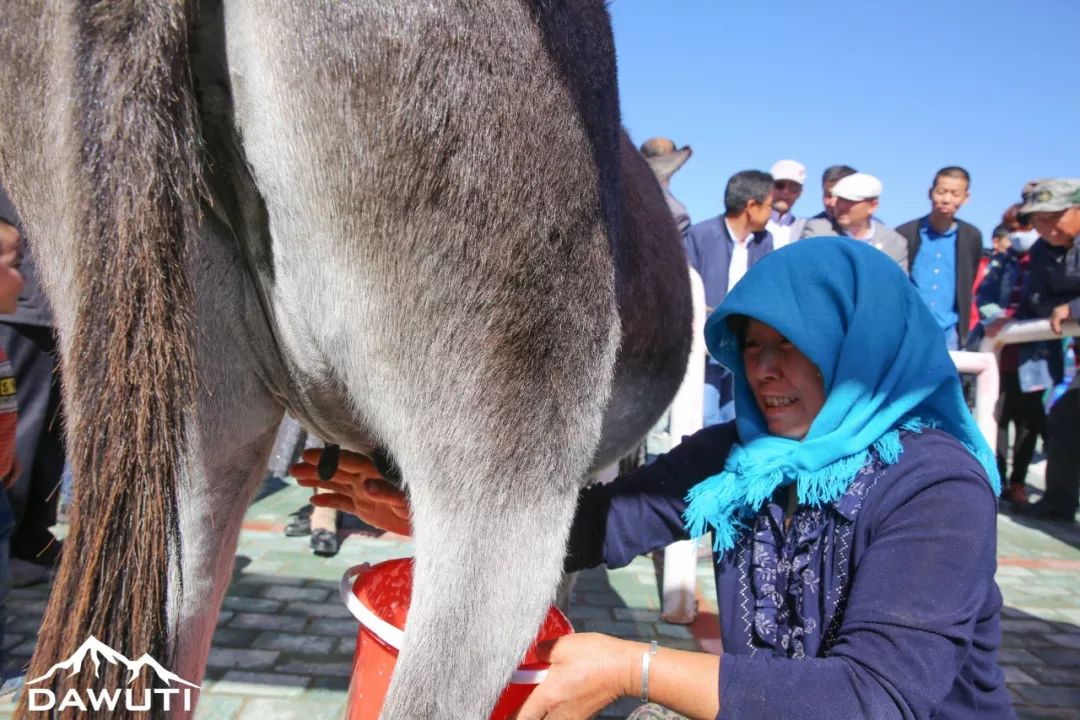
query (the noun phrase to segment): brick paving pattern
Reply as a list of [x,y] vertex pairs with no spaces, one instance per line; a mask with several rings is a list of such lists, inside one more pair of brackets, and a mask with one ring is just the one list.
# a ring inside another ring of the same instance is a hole
[[[357,624],[338,598],[338,583],[343,572],[354,564],[411,555],[410,541],[394,536],[375,537],[356,532],[348,536],[339,555],[326,560],[310,553],[307,538],[285,538],[281,531],[288,514],[305,502],[307,491],[274,481],[248,511],[237,553],[237,567],[221,612],[196,717],[200,720],[312,720],[344,716]],[[1020,718],[1080,718],[1080,527],[1015,519],[999,515],[999,582],[1004,598],[1002,663],[1017,713]],[[660,619],[657,567],[646,557],[619,571],[592,570],[580,575],[574,588],[571,618],[576,628],[647,641],[655,639],[667,647],[717,652],[720,648],[712,577],[708,558],[703,556],[698,568],[700,616],[693,626],[672,625]],[[22,666],[29,658],[49,589],[47,585],[12,590],[6,638],[10,663]],[[625,699],[601,712],[600,718],[621,720],[639,704]],[[0,718],[11,717],[13,697],[0,698]],[[1042,465],[1033,467],[1032,482],[1040,485]]]

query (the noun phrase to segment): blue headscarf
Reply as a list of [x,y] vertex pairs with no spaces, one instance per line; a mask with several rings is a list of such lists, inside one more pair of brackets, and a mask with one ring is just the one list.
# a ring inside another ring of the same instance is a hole
[[[838,500],[870,458],[871,447],[885,464],[895,463],[902,451],[898,430],[935,427],[956,437],[982,464],[996,494],[1000,486],[995,460],[964,402],[957,371],[948,354],[941,329],[907,277],[889,256],[865,243],[837,237],[804,239],[765,257],[746,273],[708,320],[704,331],[709,352],[734,373],[737,426],[740,443],[733,447],[723,471],[692,488],[684,518],[693,537],[713,528],[717,552],[732,548],[744,523],[782,486],[795,482],[800,504],[820,505]],[[732,315],[753,318],[774,328],[811,360],[822,374],[827,398],[802,441],[770,435],[746,378],[740,338],[727,322]]]

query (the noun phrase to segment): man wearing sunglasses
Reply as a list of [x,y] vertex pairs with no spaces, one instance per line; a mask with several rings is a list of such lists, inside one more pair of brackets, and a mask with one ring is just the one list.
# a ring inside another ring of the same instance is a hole
[[794,160],[780,160],[773,165],[770,171],[774,181],[772,212],[766,228],[773,237],[774,249],[778,249],[800,238],[806,218],[796,218],[792,212],[792,207],[801,195],[806,177],[806,167]]

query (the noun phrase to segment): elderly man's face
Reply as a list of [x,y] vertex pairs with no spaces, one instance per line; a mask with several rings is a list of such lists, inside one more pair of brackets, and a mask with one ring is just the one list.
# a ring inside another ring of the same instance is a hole
[[870,220],[878,205],[877,198],[858,201],[854,201],[843,198],[835,198],[833,211],[836,222],[844,229],[864,227]]
[[764,230],[771,216],[771,213],[774,202],[774,196],[771,191],[762,203],[752,199],[747,203],[747,211],[750,230],[753,232],[760,232]]
[[1080,207],[1074,206],[1065,210],[1054,212],[1034,212],[1030,214],[1031,222],[1041,237],[1051,244],[1061,247],[1067,247],[1071,245],[1075,237],[1080,234]]
[[803,188],[802,184],[794,181],[785,179],[776,181],[774,185],[772,208],[782,214],[788,212],[800,196]]

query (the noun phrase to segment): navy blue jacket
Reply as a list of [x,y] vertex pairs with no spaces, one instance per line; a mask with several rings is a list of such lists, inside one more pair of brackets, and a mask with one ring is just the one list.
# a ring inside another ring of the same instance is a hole
[[1040,238],[1031,248],[1024,307],[1018,316],[1029,318],[1048,318],[1055,307],[1064,304],[1069,304],[1071,317],[1080,318],[1080,242],[1075,241],[1069,249],[1052,245]]
[[[786,609],[765,618],[786,645],[764,643],[756,610],[767,609],[773,581],[761,592],[756,542],[762,533],[746,532],[734,550],[714,558],[724,654],[719,678],[720,718],[1014,718],[998,659],[1002,598],[994,580],[996,561],[996,501],[981,467],[955,439],[939,431],[903,434],[904,454],[894,466],[873,465],[860,475],[843,498],[817,512],[824,520],[803,539],[800,519],[815,509],[797,508],[788,539],[783,530],[785,488],[759,513],[758,525],[776,529],[775,545],[792,551],[786,566],[800,568],[801,583],[774,583],[781,593],[797,587],[807,657],[789,660]],[[623,567],[635,557],[685,537],[681,516],[689,487],[720,470],[735,436],[734,423],[703,429],[654,463],[612,483],[583,490],[571,538],[568,570],[598,565]]]
[[[706,306],[714,310],[727,295],[730,263],[734,245],[734,241],[727,231],[723,215],[690,226],[686,231],[683,238],[689,264],[700,274],[704,285]],[[773,250],[772,234],[767,231],[754,233],[748,240],[748,269]]]
[[[1075,241],[1069,249],[1052,245],[1040,238],[1031,248],[1024,298],[1016,316],[1021,319],[1048,318],[1056,307],[1063,304],[1069,304],[1071,318],[1080,318],[1080,241]],[[1061,383],[1064,377],[1064,353],[1060,342],[1048,340],[1048,345],[1052,348],[1047,357],[1050,373],[1055,383]]]

